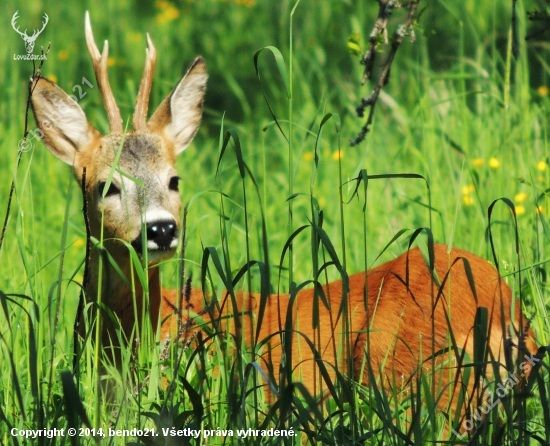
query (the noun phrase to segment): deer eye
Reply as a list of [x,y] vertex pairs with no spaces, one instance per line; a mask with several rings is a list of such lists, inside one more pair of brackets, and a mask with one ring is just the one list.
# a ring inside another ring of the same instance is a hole
[[106,182],[101,182],[99,183],[98,188],[99,196],[104,197],[115,195],[120,193],[120,190],[111,182],[108,189],[105,191],[106,186]]
[[169,187],[169,189],[175,191],[179,191],[179,183],[180,177],[176,176],[174,176],[170,178]]

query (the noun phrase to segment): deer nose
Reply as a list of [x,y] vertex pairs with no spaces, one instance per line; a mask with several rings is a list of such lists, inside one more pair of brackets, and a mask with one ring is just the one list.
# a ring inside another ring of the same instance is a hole
[[176,226],[175,222],[171,221],[156,221],[158,222],[149,223],[147,226],[147,240],[155,243],[161,249],[169,249],[175,237],[176,233]]

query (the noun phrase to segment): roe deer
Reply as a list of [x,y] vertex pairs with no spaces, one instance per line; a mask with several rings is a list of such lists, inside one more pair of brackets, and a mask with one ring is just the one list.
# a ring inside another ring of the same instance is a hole
[[[86,39],[110,125],[110,134],[104,136],[91,126],[80,106],[55,84],[44,78],[38,79],[32,97],[32,106],[36,120],[44,134],[44,142],[52,153],[73,168],[78,181],[86,168],[85,193],[88,207],[90,232],[93,237],[106,239],[104,246],[118,265],[118,272],[108,260],[100,263],[98,251],[93,249],[90,260],[90,277],[85,292],[90,300],[101,294],[103,302],[116,316],[127,335],[139,322],[144,304],[142,285],[136,280],[135,310],[129,280],[131,265],[127,242],[140,254],[147,254],[149,265],[149,312],[153,328],[162,320],[161,339],[174,335],[179,317],[195,330],[200,330],[196,319],[177,311],[176,291],[163,290],[160,285],[158,263],[174,254],[178,241],[181,205],[174,160],[191,142],[200,124],[207,76],[204,60],[198,56],[175,88],[147,121],[148,104],[156,58],[155,50],[149,36],[145,67],[138,94],[132,131],[124,134],[121,117],[108,82],[107,67],[108,43],[101,56],[94,41],[88,15],[86,15]],[[472,362],[474,357],[473,329],[478,308],[488,309],[488,346],[499,363],[504,364],[504,340],[511,334],[522,333],[527,324],[508,286],[488,262],[468,252],[436,244],[431,270],[418,249],[414,249],[385,264],[349,277],[346,288],[341,280],[322,287],[331,309],[319,304],[320,329],[311,327],[314,289],[303,290],[298,293],[292,306],[292,363],[297,377],[312,394],[319,388],[319,361],[323,362],[333,378],[337,369],[363,383],[368,383],[367,360],[376,373],[384,365],[386,374],[409,379],[419,368],[436,364],[426,360],[452,345],[461,349],[437,356],[438,365],[464,349]],[[284,329],[290,300],[288,295],[269,295],[260,329],[253,328],[260,295],[240,293],[237,301],[247,300],[242,333],[246,342],[268,339],[259,362],[268,369],[277,371],[283,359],[281,336],[271,336]],[[223,322],[233,309],[227,304],[220,314],[206,313],[199,319],[206,323],[213,317],[220,317],[222,329],[234,330],[233,323]],[[205,307],[202,289],[191,289],[188,303],[196,314]],[[529,328],[521,344],[532,353],[536,348]],[[113,324],[108,317],[104,329],[103,343],[113,336]],[[111,170],[116,163],[117,169],[107,190],[106,186]],[[100,264],[102,269],[102,290],[97,290]],[[305,342],[307,337],[318,350],[317,356]],[[348,327],[342,328],[343,312],[347,315]],[[142,185],[128,179],[125,175],[136,178]],[[470,391],[473,387],[471,378],[466,385]]]

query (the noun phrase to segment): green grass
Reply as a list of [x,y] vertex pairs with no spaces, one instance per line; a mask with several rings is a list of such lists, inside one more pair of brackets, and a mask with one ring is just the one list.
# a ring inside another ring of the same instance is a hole
[[[169,5],[127,1],[87,3],[97,43],[108,38],[114,63],[109,78],[124,118],[131,114],[144,61],[145,31],[150,33],[159,54],[150,107],[165,97],[197,53],[205,57],[210,75],[202,127],[193,144],[178,159],[183,204],[189,204],[185,265],[199,287],[204,249],[213,246],[232,278],[250,260],[269,261],[272,290],[288,291],[290,280],[301,285],[332,257],[326,248],[315,252],[315,237],[310,227],[293,239],[293,251],[279,264],[290,233],[320,217],[315,204],[322,210],[324,231],[349,275],[370,268],[380,252],[400,230],[430,227],[436,241],[457,246],[492,260],[487,234],[489,205],[505,196],[516,205],[522,273],[519,281],[512,212],[500,201],[490,217],[500,269],[523,302],[540,345],[549,345],[547,263],[550,258],[548,124],[549,94],[539,87],[548,86],[548,44],[522,41],[527,29],[525,10],[533,8],[533,2],[518,2],[520,57],[512,60],[509,48],[510,2],[431,1],[416,28],[416,42],[402,44],[366,141],[353,149],[348,144],[363,124],[353,111],[370,86],[359,87],[362,68],[346,48],[348,36],[354,31],[360,32],[363,50],[376,15],[376,2],[325,2],[302,0],[293,15],[292,70],[289,66],[291,2],[256,1],[252,6],[234,1],[173,1],[180,15],[171,21]],[[13,61],[13,54],[24,54],[23,41],[7,24],[18,9],[22,29],[36,26],[45,11],[51,19],[36,45],[53,44],[43,71],[68,92],[79,84],[87,95],[80,101],[90,121],[103,132],[108,128],[84,42],[84,6],[78,3],[8,1],[3,14],[7,26],[0,29],[2,69],[0,73],[0,216],[3,220],[12,177],[17,184],[0,261],[0,444],[13,444],[8,426],[26,429],[80,425],[85,411],[92,426],[117,429],[174,427],[236,429],[287,426],[300,434],[287,444],[301,444],[306,436],[324,444],[418,444],[443,439],[443,419],[427,417],[428,390],[421,393],[423,420],[409,433],[406,408],[412,401],[376,393],[374,388],[357,389],[349,401],[330,399],[317,407],[282,394],[277,405],[270,407],[262,390],[243,395],[241,389],[263,381],[250,365],[249,351],[239,361],[219,336],[213,339],[216,348],[183,350],[181,377],[172,399],[162,389],[158,359],[164,347],[154,341],[151,327],[144,327],[134,360],[128,347],[122,371],[110,365],[108,351],[102,355],[103,375],[94,366],[94,348],[88,343],[83,351],[76,381],[60,371],[73,370],[73,327],[83,273],[85,235],[80,194],[68,167],[56,159],[37,141],[16,170],[17,143],[23,136],[27,78],[33,73],[30,62]],[[549,444],[548,373],[544,366],[533,394],[519,414],[527,420],[525,431],[538,435],[541,441],[521,435],[508,418],[502,439],[490,438],[498,429],[485,428],[474,444]],[[289,144],[272,120],[254,69],[254,52],[267,45],[278,47],[292,76],[291,102],[271,53],[265,50],[257,57],[263,87]],[[243,158],[251,172],[242,181],[231,141],[219,165],[221,124],[225,130],[234,129],[239,138]],[[414,173],[427,179],[387,178],[368,181],[368,196],[353,194],[362,169],[370,175]],[[175,288],[179,282],[177,260],[163,265],[163,287]],[[407,249],[408,237],[403,236],[384,253],[381,260],[390,260]],[[259,291],[260,273],[253,267],[238,288]],[[169,376],[180,351],[172,345],[166,372]],[[208,272],[215,289],[224,289],[212,263]],[[342,125],[337,133],[334,116],[318,129],[327,113],[338,114]],[[98,398],[97,379],[101,379],[111,398]],[[332,266],[326,269],[329,281],[342,275]],[[53,444],[53,440],[27,441],[19,439],[19,444]],[[404,17],[399,10],[391,21],[392,29]],[[351,384],[344,382],[337,386],[340,398]],[[289,189],[295,194],[289,218]],[[257,437],[239,441],[258,445]],[[95,88],[86,87],[82,77],[91,80]],[[112,444],[123,444],[122,438],[111,438]],[[222,444],[219,436],[207,444]]]

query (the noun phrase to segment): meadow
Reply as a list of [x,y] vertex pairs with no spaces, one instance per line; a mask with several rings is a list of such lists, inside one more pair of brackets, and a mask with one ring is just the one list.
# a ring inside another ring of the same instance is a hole
[[[19,143],[24,134],[28,81],[33,72],[33,62],[14,60],[14,54],[25,54],[24,42],[9,24],[17,10],[21,29],[37,28],[45,12],[50,18],[34,49],[52,44],[41,72],[67,91],[81,92],[80,104],[95,127],[106,134],[108,126],[84,39],[84,12],[89,10],[97,43],[109,39],[109,79],[124,120],[131,115],[143,66],[148,31],[159,54],[151,98],[152,109],[168,94],[197,54],[205,58],[209,73],[203,121],[195,140],[177,160],[182,201],[188,210],[184,258],[186,274],[198,288],[204,280],[213,291],[225,289],[221,277],[240,278],[237,288],[257,290],[267,277],[271,290],[285,292],[312,279],[321,267],[325,281],[365,270],[405,252],[416,229],[424,228],[413,243],[425,246],[432,240],[474,252],[494,264],[519,298],[540,346],[550,345],[548,276],[550,256],[550,174],[548,110],[550,106],[550,31],[525,41],[525,37],[545,24],[528,20],[527,12],[546,7],[543,2],[517,0],[517,58],[512,33],[512,1],[421,0],[412,38],[407,35],[397,53],[389,82],[382,90],[371,129],[362,143],[350,146],[364,122],[354,111],[373,84],[360,85],[363,69],[359,63],[377,15],[378,3],[365,1],[167,0],[139,0],[71,2],[4,0],[0,53],[0,225],[8,215],[0,252],[0,444],[6,444],[294,444],[426,444],[445,440],[456,444],[550,444],[550,387],[547,356],[530,382],[528,396],[514,394],[462,438],[451,433],[442,414],[435,416],[429,388],[416,398],[378,393],[348,381],[336,383],[337,396],[317,405],[309,395],[282,393],[274,405],[258,386],[264,378],[250,364],[254,355],[244,350],[236,358],[220,337],[216,350],[172,347],[167,359],[161,359],[163,347],[151,327],[144,326],[139,344],[128,347],[121,371],[107,354],[81,339],[82,351],[74,368],[74,325],[84,271],[86,240],[81,191],[69,168],[50,154],[36,137],[18,159]],[[212,436],[193,439],[119,437],[27,439],[10,435],[11,430],[55,428],[170,429],[212,430]],[[297,436],[231,438],[216,431],[291,429]],[[179,250],[175,259],[162,265],[163,286],[174,289],[181,283]],[[390,35],[406,16],[405,9],[396,9],[389,22]],[[170,392],[162,385],[162,375],[179,376]],[[383,43],[377,56],[377,71],[389,51]],[[270,45],[280,51],[285,69],[275,61]],[[243,269],[253,259],[268,267]],[[108,387],[110,398],[103,398],[97,384]],[[235,136],[225,147],[223,143],[227,129]],[[29,112],[28,131],[37,127]],[[16,186],[8,209],[12,181]]]

